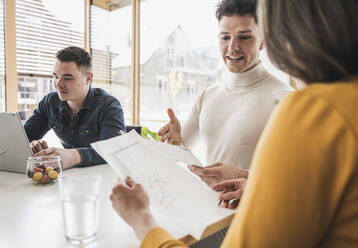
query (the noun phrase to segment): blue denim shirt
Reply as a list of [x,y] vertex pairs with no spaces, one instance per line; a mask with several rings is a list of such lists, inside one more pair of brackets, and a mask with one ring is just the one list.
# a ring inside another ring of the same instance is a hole
[[120,101],[103,90],[98,88],[90,88],[89,92],[81,109],[71,119],[71,111],[66,101],[61,101],[58,96],[57,92],[53,92],[45,96],[40,102],[38,106],[34,111],[33,115],[28,119],[24,125],[25,130],[30,142],[41,138],[52,128],[58,137],[59,137],[64,148],[76,148],[79,152],[81,156],[81,163],[77,166],[84,166],[105,163],[98,153],[96,153],[90,144],[97,141],[106,139],[120,135],[120,130],[125,131],[125,126],[123,112]]

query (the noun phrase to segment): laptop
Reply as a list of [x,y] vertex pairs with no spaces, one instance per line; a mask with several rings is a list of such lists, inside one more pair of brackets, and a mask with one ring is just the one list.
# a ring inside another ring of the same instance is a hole
[[26,168],[26,161],[27,157],[32,156],[32,151],[26,134],[22,124],[18,113],[12,113],[2,112],[0,115],[0,171],[5,171],[12,172],[21,173],[25,174]]
[[203,239],[191,245],[190,244],[190,248],[219,248],[221,245],[223,241],[228,230],[229,226],[228,226]]

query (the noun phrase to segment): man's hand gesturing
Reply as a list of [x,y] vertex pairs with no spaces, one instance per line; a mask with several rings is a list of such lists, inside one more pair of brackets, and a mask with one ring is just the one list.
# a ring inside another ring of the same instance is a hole
[[181,126],[179,121],[175,115],[173,110],[170,107],[167,111],[168,115],[170,119],[169,123],[168,123],[159,130],[158,135],[161,136],[161,142],[163,142],[167,141],[167,143],[174,145],[181,145],[182,141],[181,132]]

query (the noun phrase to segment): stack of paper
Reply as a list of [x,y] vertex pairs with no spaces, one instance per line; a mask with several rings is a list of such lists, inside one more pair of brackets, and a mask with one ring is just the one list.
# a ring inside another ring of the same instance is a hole
[[169,219],[174,223],[166,224],[162,227],[173,233],[178,233],[173,226],[177,226],[187,234],[191,234],[194,238],[199,239],[206,226],[215,222],[232,214],[234,211],[218,206],[218,193],[213,191],[196,176],[184,167],[179,165],[178,162],[188,164],[200,165],[199,160],[188,150],[181,147],[157,142],[145,139],[140,136],[134,131],[130,133],[92,144],[92,147],[101,155],[120,177],[130,176],[138,183],[142,184],[149,196],[152,208]]

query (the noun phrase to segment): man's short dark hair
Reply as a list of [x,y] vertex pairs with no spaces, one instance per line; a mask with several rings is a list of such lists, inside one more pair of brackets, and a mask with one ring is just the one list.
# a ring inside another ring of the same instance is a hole
[[218,3],[216,13],[216,17],[220,22],[223,16],[225,16],[232,17],[230,16],[237,15],[242,16],[248,14],[253,16],[255,20],[256,24],[257,22],[257,17],[256,13],[257,5],[257,0],[223,0]]
[[56,53],[56,59],[62,62],[75,62],[77,66],[80,69],[85,67],[86,71],[91,71],[92,67],[92,61],[91,57],[87,51],[82,48],[73,46],[62,49]]

